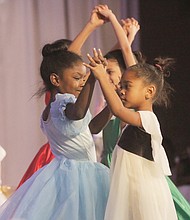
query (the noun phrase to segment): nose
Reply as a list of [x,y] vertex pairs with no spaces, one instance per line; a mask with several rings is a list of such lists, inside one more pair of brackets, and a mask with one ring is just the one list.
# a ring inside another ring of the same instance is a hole
[[125,95],[125,90],[121,88],[120,90],[120,94],[121,96]]
[[87,80],[88,79],[84,78],[80,80],[80,85],[82,88],[85,84]]

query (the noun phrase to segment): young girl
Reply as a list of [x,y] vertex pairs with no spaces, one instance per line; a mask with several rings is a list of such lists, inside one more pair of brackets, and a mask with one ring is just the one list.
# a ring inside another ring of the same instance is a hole
[[[112,154],[117,142],[122,130],[123,125],[122,124],[119,118],[115,117],[109,121],[109,122],[103,130],[103,145],[104,149],[101,162],[107,166],[110,167],[111,164]],[[183,220],[190,219],[190,206],[184,197],[179,191],[168,176],[166,176],[166,179],[171,192],[177,214],[178,220]],[[120,73],[120,77],[125,72],[124,70],[126,69],[124,61],[122,57],[122,54],[120,50],[114,50],[105,55],[106,56],[108,65],[106,70],[109,75],[110,71],[112,74],[112,78],[117,78],[118,74],[116,72]],[[135,52],[135,55],[138,62],[145,62],[140,52],[139,53]],[[111,63],[114,65],[109,65],[111,60]],[[116,77],[113,76],[116,74]]]
[[[121,124],[120,119],[116,117],[115,119],[110,121],[103,131],[104,154],[103,155],[102,162],[109,167],[110,167],[112,155],[113,150],[120,135],[121,131]],[[177,214],[178,220],[185,220],[190,218],[190,206],[186,200],[176,187],[168,176],[166,176],[166,179],[171,192]],[[112,79],[116,79],[124,73],[126,69],[126,66],[123,59],[123,56],[120,50],[114,50],[109,53],[105,56],[107,59],[107,63],[108,63],[106,71]],[[135,19],[127,19],[125,23],[125,21],[123,21],[125,33],[128,33],[128,41],[131,35],[133,40],[135,35],[139,28],[138,23]],[[136,51],[132,53],[135,55],[136,62],[144,63],[146,60],[144,56],[139,52]],[[98,8],[98,9],[100,13],[103,8],[106,8],[106,6],[102,6]],[[118,34],[117,31],[117,24],[116,22],[115,27],[116,34]],[[115,80],[115,85],[117,88],[117,84],[118,80]],[[121,32],[121,30],[119,34],[123,33]],[[130,41],[129,44],[131,43]]]
[[[121,101],[107,78],[105,68],[100,64],[94,64],[89,66],[100,83],[103,92],[109,106],[114,115],[129,125],[123,131],[121,136],[114,151],[112,160],[111,171],[112,175],[111,186],[105,219],[113,220],[118,219],[142,220],[157,219],[155,220],[177,219],[174,205],[172,198],[165,176],[171,174],[166,156],[163,148],[161,144],[162,137],[158,121],[152,109],[152,105],[157,101],[167,101],[161,98],[166,98],[164,83],[164,74],[153,66],[146,64],[139,64],[129,67],[126,73],[123,74],[121,81],[122,90],[121,91]],[[92,63],[94,62],[92,58],[89,58]],[[131,108],[136,111],[130,111]]]
[[50,45],[45,45],[42,51],[43,57],[40,70],[46,89],[51,92],[51,100],[44,110],[41,117],[41,126],[48,139],[53,153],[55,157],[50,163],[39,170],[28,179],[3,205],[0,209],[0,219],[6,220],[11,219],[29,219],[33,220],[50,219],[95,220],[103,220],[107,199],[109,187],[109,169],[96,161],[95,147],[91,133],[94,133],[93,128],[97,129],[95,125],[91,124],[91,115],[88,109],[92,95],[95,82],[95,77],[91,74],[85,84],[86,69],[80,56],[70,51],[56,51],[52,53]]
[[[113,115],[111,119],[103,130],[102,134],[103,142],[103,151],[102,155],[101,162],[107,166],[110,167],[111,159],[113,150],[118,139],[118,137],[124,124],[120,120],[120,119],[114,116]],[[117,43],[113,49],[107,53],[104,57],[106,58],[107,62],[107,66],[106,70],[108,75],[109,75],[110,81],[112,83],[116,90],[118,89],[122,74],[126,71],[126,66],[119,43]],[[124,20],[122,18],[122,21],[121,19],[123,31],[124,30],[127,37],[130,45],[132,44],[138,31],[139,31],[140,27],[137,20],[133,18],[128,18]],[[136,56],[137,56],[137,52],[133,52]]]
[[[123,131],[121,136],[114,150],[111,167],[111,187],[105,216],[105,220],[114,220],[118,219],[123,220],[127,219],[134,220],[169,220],[167,219],[177,220],[177,216],[171,194],[166,180],[165,175],[171,175],[168,161],[164,149],[161,144],[162,142],[162,137],[159,124],[155,114],[153,112],[153,104],[158,103],[162,103],[167,104],[167,85],[169,84],[164,83],[165,65],[169,60],[162,62],[163,66],[158,62],[156,67],[145,63],[133,65],[135,61],[127,39],[122,33],[122,29],[119,25],[115,16],[107,6],[102,5],[96,8],[101,14],[111,21],[120,43],[126,64],[129,66],[127,72],[122,75],[121,84],[120,99],[110,83],[106,73],[106,67],[88,55],[91,64],[86,64],[93,72],[95,76],[98,80],[107,102],[113,114],[129,125]],[[100,51],[99,56],[102,56]]]
[[[19,183],[17,189],[38,170],[50,162],[54,157],[54,156],[51,151],[49,143],[48,142],[44,144],[39,150],[30,164],[24,175]],[[57,51],[63,50],[67,50],[67,49],[72,42],[71,40],[67,39],[61,39],[57,40],[51,44],[51,48],[52,52]],[[50,101],[50,96],[51,94],[48,90],[45,95],[45,104],[48,105]]]
[[[81,31],[76,37],[73,41],[66,39],[61,39],[57,40],[49,45],[50,51],[53,53],[66,50],[72,51],[79,54],[81,53],[81,49],[86,40],[93,31],[98,27],[104,24],[105,21],[97,14],[97,12],[93,9],[89,20]],[[51,161],[54,157],[52,153],[48,142],[42,146],[32,161],[17,187],[18,188],[28,179],[38,170]],[[51,93],[47,90],[45,98],[46,106],[49,102],[51,97]],[[87,81],[88,74],[86,74],[86,79]]]

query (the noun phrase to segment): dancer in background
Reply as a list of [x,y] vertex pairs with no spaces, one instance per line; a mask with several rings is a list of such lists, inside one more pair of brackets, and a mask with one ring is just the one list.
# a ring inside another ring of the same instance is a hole
[[177,217],[171,193],[164,175],[171,175],[168,161],[164,149],[161,144],[162,138],[159,124],[155,114],[153,112],[153,104],[157,103],[162,104],[167,104],[168,99],[167,95],[171,90],[169,85],[164,82],[164,76],[170,63],[171,59],[161,60],[157,60],[157,66],[153,66],[148,64],[136,64],[135,60],[126,36],[112,11],[105,5],[101,5],[97,7],[97,11],[111,21],[120,43],[126,65],[129,66],[127,72],[122,75],[121,84],[120,99],[110,83],[106,73],[106,68],[98,61],[89,56],[90,64],[86,64],[93,72],[95,76],[98,80],[106,100],[114,115],[129,125],[124,129],[115,149],[114,150],[111,166],[111,187],[105,216],[105,220],[127,219],[134,220],[139,219],[146,220],[153,219],[160,220],[177,219]]

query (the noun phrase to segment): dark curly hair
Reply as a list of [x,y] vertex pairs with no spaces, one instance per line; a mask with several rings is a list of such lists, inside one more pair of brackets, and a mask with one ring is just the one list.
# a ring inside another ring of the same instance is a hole
[[148,85],[149,84],[154,84],[156,88],[156,92],[153,99],[153,104],[158,105],[163,105],[167,108],[170,104],[170,96],[173,92],[174,90],[168,82],[166,82],[165,78],[170,76],[171,71],[173,68],[175,61],[173,58],[163,58],[159,57],[154,59],[154,64],[152,65],[145,62],[141,62],[128,68],[128,71],[132,71],[135,72],[137,78],[143,78],[145,83]]

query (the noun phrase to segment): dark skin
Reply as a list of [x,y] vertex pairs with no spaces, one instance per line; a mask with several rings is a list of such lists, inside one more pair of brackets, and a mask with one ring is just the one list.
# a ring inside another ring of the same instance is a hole
[[[66,116],[71,120],[79,120],[85,117],[87,111],[89,107],[93,92],[95,84],[95,79],[93,75],[94,74],[90,74],[85,84],[86,85],[80,85],[83,87],[75,103],[73,103],[67,104],[65,111]],[[100,113],[93,118],[89,124],[89,128],[92,134],[96,134],[100,132],[106,125],[112,116],[112,114],[108,106],[106,106]],[[51,103],[55,100],[55,96],[61,89],[61,80],[58,76],[56,79],[53,75],[51,79],[55,87],[55,89],[51,91],[51,97],[50,102],[46,107],[43,113],[43,120],[47,120],[50,111],[50,107]],[[85,79],[85,74],[84,77]]]
[[[87,73],[84,77],[84,80],[87,82],[83,86],[83,88],[78,96],[78,97],[75,103],[68,104],[65,111],[66,116],[71,120],[79,120],[85,117],[87,111],[89,107],[93,92],[95,83],[95,79],[93,75],[94,74],[89,74],[87,81],[86,80]],[[81,53],[81,48],[84,43],[90,34],[98,27],[104,24],[106,20],[95,11],[97,10],[93,10],[89,21],[78,35],[71,44],[67,50],[72,51],[79,54]],[[100,132],[106,125],[112,116],[112,114],[109,109],[108,107],[105,107],[99,114],[92,119],[89,125],[90,130],[92,134],[96,134]],[[63,93],[67,92],[73,94],[72,92],[65,91],[61,92],[61,88],[60,79],[59,77],[52,74],[51,79],[52,84],[55,86],[55,89],[51,91],[51,98],[50,102],[46,107],[43,113],[43,120],[47,120],[49,113],[50,109],[50,105],[55,99],[55,95],[59,92]],[[96,59],[97,54],[98,53],[94,52],[94,58]]]

